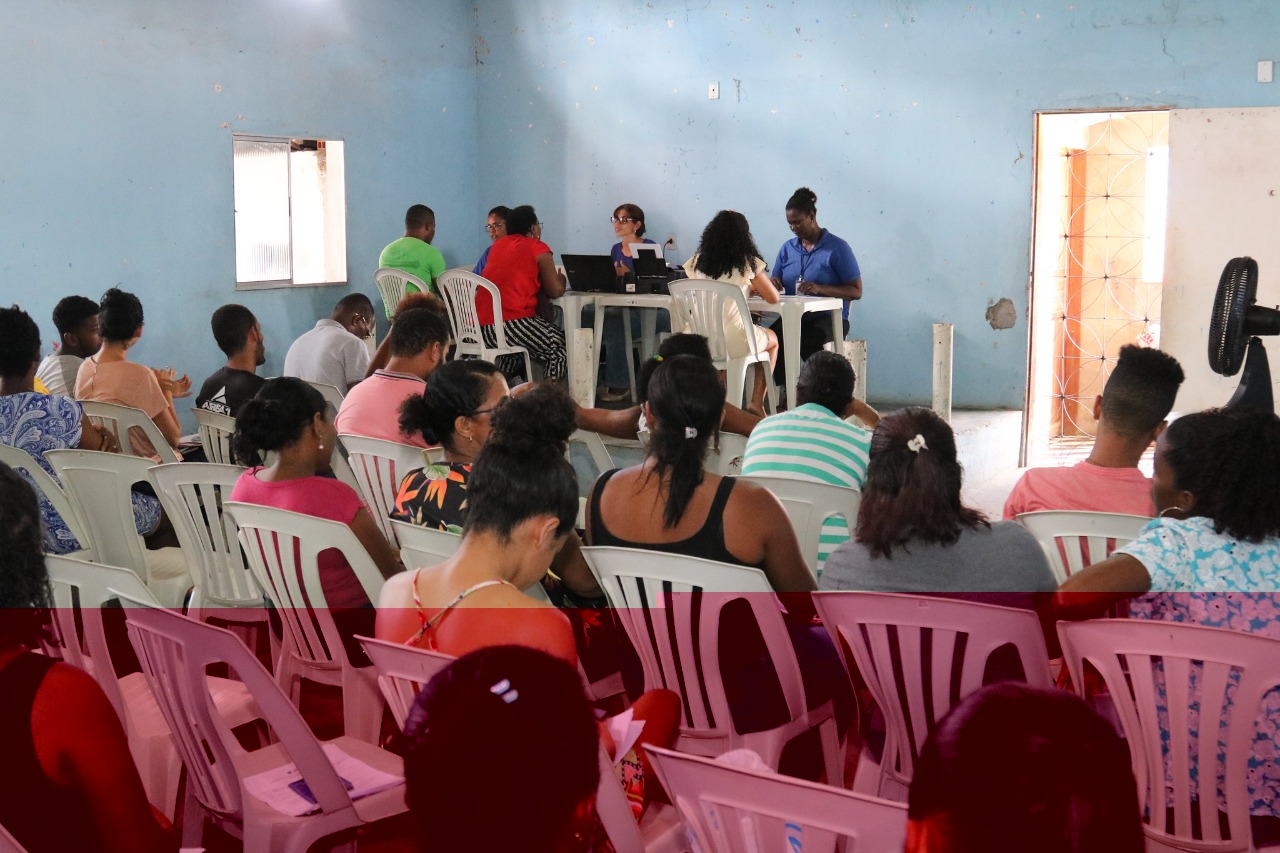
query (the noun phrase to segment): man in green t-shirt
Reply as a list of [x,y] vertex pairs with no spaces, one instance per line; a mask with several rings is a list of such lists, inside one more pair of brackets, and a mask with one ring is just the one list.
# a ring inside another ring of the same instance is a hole
[[[405,216],[405,235],[382,250],[378,261],[379,268],[395,268],[414,275],[427,284],[430,293],[438,295],[436,281],[446,268],[444,259],[440,251],[430,244],[436,232],[436,221],[434,212],[426,205],[416,204],[408,209]],[[411,284],[405,289],[409,293],[417,292],[417,288]]]

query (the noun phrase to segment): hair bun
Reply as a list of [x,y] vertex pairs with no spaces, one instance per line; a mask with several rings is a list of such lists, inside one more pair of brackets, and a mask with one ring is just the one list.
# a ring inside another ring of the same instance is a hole
[[514,453],[533,454],[545,452],[549,447],[561,454],[565,451],[569,437],[577,428],[572,402],[563,386],[541,384],[526,392],[512,398],[492,415],[493,433],[488,442]]

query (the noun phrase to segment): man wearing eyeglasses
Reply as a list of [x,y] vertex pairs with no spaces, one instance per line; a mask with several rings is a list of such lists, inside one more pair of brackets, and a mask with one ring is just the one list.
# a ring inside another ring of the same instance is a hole
[[[436,217],[431,208],[421,204],[416,204],[408,208],[405,217],[405,234],[382,250],[378,262],[379,268],[393,268],[414,275],[426,284],[430,293],[439,296],[435,281],[447,269],[442,253],[431,244],[436,232]],[[418,288],[410,282],[405,289],[409,293],[418,292]]]
[[294,341],[285,356],[282,375],[296,377],[309,381],[332,385],[345,393],[364,378],[370,361],[370,355],[364,339],[372,333],[374,325],[372,304],[367,295],[356,293],[345,297],[336,304],[330,318],[319,320],[314,327]]

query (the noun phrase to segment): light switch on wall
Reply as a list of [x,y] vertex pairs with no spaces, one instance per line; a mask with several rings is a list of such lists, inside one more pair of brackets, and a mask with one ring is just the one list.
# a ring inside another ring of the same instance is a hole
[[1273,80],[1273,66],[1274,64],[1272,60],[1263,60],[1257,62],[1257,81],[1260,83],[1271,83]]
[[720,96],[720,90],[718,82],[710,82],[708,89],[708,98],[711,100],[717,100]]

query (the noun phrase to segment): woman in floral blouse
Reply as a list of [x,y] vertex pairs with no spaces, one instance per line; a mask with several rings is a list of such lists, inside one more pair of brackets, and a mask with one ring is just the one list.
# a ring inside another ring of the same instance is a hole
[[[1208,410],[1176,419],[1157,441],[1152,494],[1159,514],[1131,544],[1117,550],[1112,557],[1074,574],[1060,588],[1055,603],[1059,618],[1080,619],[1099,615],[1111,604],[1138,596],[1130,605],[1130,617],[1189,623],[1261,634],[1280,639],[1280,488],[1280,419],[1270,413],[1236,410]],[[1280,767],[1274,759],[1274,745],[1280,734],[1280,692],[1278,688],[1265,696],[1249,765],[1251,804],[1256,844],[1280,829]]]

